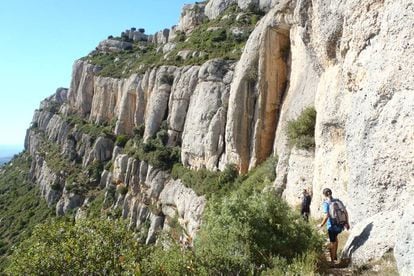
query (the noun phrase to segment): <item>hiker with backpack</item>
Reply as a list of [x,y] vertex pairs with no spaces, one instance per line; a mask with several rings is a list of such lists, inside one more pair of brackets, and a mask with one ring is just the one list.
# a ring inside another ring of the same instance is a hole
[[342,232],[344,228],[348,230],[349,226],[348,214],[346,209],[343,203],[338,199],[333,199],[331,189],[325,188],[323,191],[323,195],[325,196],[325,200],[323,203],[323,211],[325,215],[322,222],[318,225],[321,229],[326,223],[330,242],[330,252],[331,262],[337,262],[337,257],[338,241],[337,236]]

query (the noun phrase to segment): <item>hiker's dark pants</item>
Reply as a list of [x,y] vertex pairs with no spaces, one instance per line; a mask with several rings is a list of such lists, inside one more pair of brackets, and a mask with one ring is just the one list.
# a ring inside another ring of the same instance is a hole
[[304,220],[308,222],[309,218],[310,210],[308,209],[302,209],[301,212],[301,214],[304,219]]
[[336,242],[338,234],[342,232],[343,231],[343,227],[335,225],[333,225],[328,229],[328,233],[330,242]]

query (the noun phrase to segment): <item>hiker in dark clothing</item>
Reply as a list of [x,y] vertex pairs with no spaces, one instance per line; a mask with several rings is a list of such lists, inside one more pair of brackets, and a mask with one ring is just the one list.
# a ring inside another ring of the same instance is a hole
[[301,214],[304,219],[308,222],[309,218],[310,210],[311,199],[311,195],[309,193],[305,188],[303,191],[303,193],[301,207]]

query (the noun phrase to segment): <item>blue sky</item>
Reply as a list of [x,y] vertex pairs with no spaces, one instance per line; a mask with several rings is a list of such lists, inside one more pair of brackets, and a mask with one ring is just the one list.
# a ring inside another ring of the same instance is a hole
[[74,60],[86,55],[95,48],[98,43],[109,35],[118,35],[125,29],[132,27],[142,27],[146,29],[146,33],[153,33],[161,29],[177,24],[182,6],[186,3],[192,3],[192,0],[119,0],[115,1],[103,0],[0,0],[0,145],[23,145],[26,128],[29,126],[34,110],[39,104],[42,99],[52,94],[59,87],[69,87],[72,65]]

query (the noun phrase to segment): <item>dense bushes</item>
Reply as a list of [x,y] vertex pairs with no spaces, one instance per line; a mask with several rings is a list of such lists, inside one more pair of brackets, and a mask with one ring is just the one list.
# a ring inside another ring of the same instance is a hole
[[5,166],[0,174],[0,265],[0,273],[1,275],[6,263],[6,258],[10,253],[10,248],[24,239],[28,237],[36,224],[40,223],[50,217],[54,216],[54,210],[48,208],[47,204],[41,196],[39,191],[36,186],[31,185],[28,181],[28,174],[31,160],[26,154],[21,154],[12,160],[10,164]]
[[77,115],[70,115],[65,118],[66,122],[70,125],[73,126],[77,125],[77,129],[81,132],[85,134],[88,134],[94,141],[97,137],[102,136],[107,137],[114,140],[114,136],[112,132],[114,125],[113,121],[112,123],[108,125],[101,125],[89,122],[86,120],[82,118]]
[[271,193],[253,193],[249,195],[242,193],[235,192],[231,196],[218,200],[210,202],[205,214],[203,225],[195,244],[196,254],[211,275],[221,273],[234,275],[239,274],[245,275],[252,271],[257,271],[261,268],[273,268],[275,258],[284,260],[289,264],[298,256],[309,254],[314,251],[318,251],[321,245],[321,240],[305,222],[296,214],[278,197]]
[[115,142],[116,146],[123,147],[125,146],[129,139],[126,135],[118,135]]
[[172,167],[171,175],[173,179],[179,179],[188,187],[194,190],[197,195],[206,195],[208,199],[212,194],[225,192],[231,189],[238,174],[237,169],[234,165],[228,165],[223,172],[213,172],[206,169],[192,170],[183,166],[181,163],[177,163]]
[[139,274],[139,266],[137,259],[139,252],[139,248],[133,233],[126,230],[126,226],[119,221],[99,220],[82,220],[74,224],[71,222],[59,221],[47,224],[40,225],[36,227],[31,237],[20,244],[13,254],[6,272],[12,275],[86,275],[111,274],[119,275],[124,274]]
[[[183,249],[170,243],[162,250],[159,246],[152,251],[144,266],[148,275],[183,275],[187,274],[202,275],[284,275],[288,274],[297,275],[304,273],[309,276],[316,271],[317,258],[322,246],[322,237],[313,230],[311,226],[303,221],[282,199],[271,192],[262,192],[264,187],[273,182],[275,175],[274,169],[275,159],[271,158],[247,175],[237,177],[233,175],[228,184],[234,190],[225,194],[220,190],[212,193],[206,210],[204,214],[202,227],[195,241],[194,250]],[[218,182],[218,175],[210,174],[202,170],[194,172],[184,171],[188,178],[193,184],[202,181],[204,185]],[[182,168],[175,166],[172,172],[179,173]]]
[[315,139],[314,135],[315,131],[316,115],[316,111],[314,107],[307,107],[301,114],[297,119],[288,122],[287,133],[288,138],[291,146],[295,146],[302,149],[309,149],[315,147]]
[[[212,173],[206,176],[206,171],[198,171],[192,174],[188,171],[183,171],[194,185],[199,180],[205,185],[221,183],[225,186],[211,191],[209,202],[204,214],[202,227],[195,240],[193,249],[184,248],[170,237],[161,235],[160,242],[152,246],[139,245],[134,241],[143,240],[139,233],[135,235],[127,230],[126,226],[119,221],[98,220],[82,221],[75,225],[70,222],[57,222],[37,227],[33,235],[15,250],[8,270],[9,274],[37,274],[41,273],[72,274],[120,274],[165,275],[249,275],[256,274],[275,275],[292,273],[315,272],[316,257],[320,250],[322,239],[282,199],[271,192],[263,192],[263,188],[275,179],[274,167],[275,161],[273,157],[246,175],[238,177],[234,167],[230,166],[222,173]],[[92,202],[90,208],[97,218],[101,214],[99,205]],[[97,195],[96,202],[103,202],[103,192]],[[174,173],[181,172],[175,167]],[[143,231],[148,231],[149,223],[146,227]]]
[[142,137],[142,131],[138,128],[134,130],[135,135],[133,139],[130,139],[126,145],[124,150],[126,154],[139,160],[145,161],[157,168],[166,170],[170,170],[176,163],[180,162],[180,147],[170,147],[166,146],[168,139],[168,135],[164,125],[157,133],[154,138],[147,139],[146,143]]
[[[295,259],[299,256],[305,256],[319,251],[322,243],[320,236],[313,231],[309,224],[304,223],[296,213],[290,209],[286,203],[272,192],[263,192],[263,188],[273,182],[275,175],[274,169],[275,159],[271,158],[246,175],[238,178],[235,183],[234,190],[226,196],[214,197],[210,200],[204,215],[202,227],[195,242],[196,255],[210,274],[247,274],[265,269],[274,269],[277,260],[290,264],[295,263],[292,267],[299,265],[303,258]],[[313,267],[315,262],[311,261]]]
[[207,275],[192,251],[188,249],[184,249],[174,241],[167,238],[161,242],[165,245],[158,244],[146,252],[150,252],[147,257],[142,260],[142,275],[152,275],[156,276],[161,275]]
[[[60,151],[61,151],[58,145],[50,142],[45,139],[39,148],[39,153],[44,157],[48,167],[55,173],[61,177],[62,173],[65,177],[65,187],[67,191],[80,195],[85,195],[98,184],[105,164],[96,160],[84,168],[79,164],[72,162],[63,156]],[[64,188],[54,184],[53,188],[58,189],[62,189]]]

